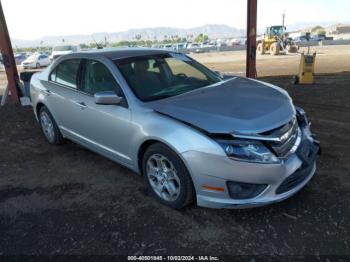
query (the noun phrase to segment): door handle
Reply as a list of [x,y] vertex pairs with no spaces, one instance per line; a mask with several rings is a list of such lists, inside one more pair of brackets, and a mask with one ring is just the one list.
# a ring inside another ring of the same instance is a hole
[[46,89],[43,91],[48,95],[50,95],[52,92],[50,90]]
[[86,102],[76,102],[76,104],[82,109],[84,109],[88,106],[84,103]]

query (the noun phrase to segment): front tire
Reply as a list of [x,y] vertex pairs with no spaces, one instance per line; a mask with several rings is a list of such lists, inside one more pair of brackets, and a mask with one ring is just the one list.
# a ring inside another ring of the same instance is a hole
[[48,109],[44,106],[42,106],[39,111],[39,115],[38,115],[40,127],[41,127],[41,130],[44,135],[46,139],[50,144],[57,145],[62,144],[64,140],[62,135],[54,119]]
[[280,48],[278,43],[276,42],[272,44],[271,43],[270,50],[270,54],[276,56],[274,55],[279,55],[280,51]]
[[194,199],[195,193],[191,177],[185,165],[178,155],[172,150],[163,144],[159,143],[155,143],[147,149],[143,157],[142,166],[142,170],[146,180],[147,180],[149,188],[159,202],[174,209],[180,209],[192,203]]

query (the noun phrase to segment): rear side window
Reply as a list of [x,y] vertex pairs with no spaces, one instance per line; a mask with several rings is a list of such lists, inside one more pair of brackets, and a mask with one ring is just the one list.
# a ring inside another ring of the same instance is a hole
[[51,72],[50,76],[50,80],[66,86],[68,87],[75,88],[76,90],[78,83],[78,73],[80,65],[80,59],[74,59],[70,60],[66,60],[62,62]]

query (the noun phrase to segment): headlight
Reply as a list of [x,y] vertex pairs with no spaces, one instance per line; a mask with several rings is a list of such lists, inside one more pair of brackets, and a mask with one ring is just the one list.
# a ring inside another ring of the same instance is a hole
[[260,163],[279,163],[280,161],[268,148],[259,141],[249,140],[241,140],[231,140],[227,141],[223,140],[217,141],[221,146],[224,150],[227,155],[231,158],[241,161]]
[[302,108],[296,106],[295,108],[296,112],[296,116],[298,121],[299,126],[303,127],[310,126],[311,126],[311,124],[308,119],[305,112]]

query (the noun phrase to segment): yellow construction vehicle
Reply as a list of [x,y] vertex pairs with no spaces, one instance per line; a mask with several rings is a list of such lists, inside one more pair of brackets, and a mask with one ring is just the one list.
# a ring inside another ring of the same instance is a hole
[[277,26],[271,26],[266,28],[264,35],[261,39],[257,39],[257,53],[261,55],[267,54],[268,53],[271,55],[276,55],[290,53],[296,53],[298,50],[298,48],[292,40],[288,38],[285,32],[286,28],[283,26],[279,25]]

